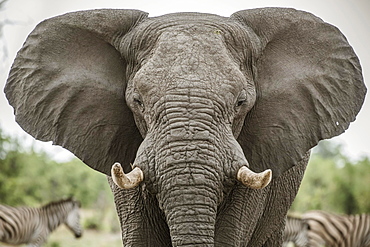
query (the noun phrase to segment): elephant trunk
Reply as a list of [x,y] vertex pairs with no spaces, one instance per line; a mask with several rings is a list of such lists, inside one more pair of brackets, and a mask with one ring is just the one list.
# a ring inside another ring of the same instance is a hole
[[214,246],[214,237],[217,207],[222,198],[223,192],[223,182],[225,174],[223,170],[226,154],[222,149],[222,145],[217,145],[214,141],[219,132],[206,125],[194,120],[189,120],[188,124],[179,128],[179,122],[172,118],[169,125],[163,126],[162,130],[165,135],[159,135],[156,139],[156,175],[157,197],[160,209],[164,212],[170,232],[172,242],[172,246]]
[[[162,189],[157,196],[161,207],[165,214],[169,229],[173,246],[214,246],[214,237],[217,206],[220,192],[214,180],[210,178],[205,169],[191,167],[194,163],[185,163],[183,164],[177,164],[169,173],[162,175]],[[177,175],[173,176],[174,172]]]

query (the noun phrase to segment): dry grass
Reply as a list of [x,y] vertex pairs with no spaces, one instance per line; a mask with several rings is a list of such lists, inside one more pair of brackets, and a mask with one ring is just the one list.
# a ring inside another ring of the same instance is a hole
[[73,235],[65,226],[61,226],[55,231],[51,234],[47,243],[44,247],[122,247],[121,233],[112,233],[104,231],[88,230],[84,230],[83,237],[76,239]]

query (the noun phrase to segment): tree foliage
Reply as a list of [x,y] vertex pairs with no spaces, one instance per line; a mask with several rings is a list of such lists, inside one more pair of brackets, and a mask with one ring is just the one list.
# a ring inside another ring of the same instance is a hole
[[73,196],[82,202],[83,206],[92,206],[99,202],[100,197],[112,198],[110,190],[105,176],[89,168],[76,158],[68,162],[59,163],[53,160],[44,152],[37,152],[30,148],[25,148],[20,145],[18,140],[5,135],[0,128],[0,203],[11,205],[37,205],[69,196]]
[[353,162],[346,156],[343,153],[341,145],[336,145],[328,141],[323,141],[315,148],[313,152],[298,194],[292,206],[292,211],[303,212],[316,209],[324,210],[339,213],[347,214],[370,213],[370,161],[368,157],[364,157],[357,161]]

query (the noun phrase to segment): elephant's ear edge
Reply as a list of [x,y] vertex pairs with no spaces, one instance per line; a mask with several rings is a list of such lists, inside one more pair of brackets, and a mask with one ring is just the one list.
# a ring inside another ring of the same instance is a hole
[[13,106],[17,121],[23,129],[37,139],[44,141],[50,141],[69,150],[92,168],[109,175],[111,165],[118,161],[125,165],[125,171],[131,169],[129,164],[133,161],[137,149],[142,139],[137,129],[131,112],[125,102],[124,92],[126,85],[125,62],[113,43],[120,36],[129,31],[142,20],[147,17],[147,13],[136,10],[111,10],[107,9],[75,12],[51,18],[40,23],[31,33],[18,53],[12,66],[4,91],[11,105]]
[[257,74],[255,79],[257,95],[257,100],[255,105],[247,116],[241,133],[238,139],[253,169],[260,171],[268,168],[272,168],[274,176],[278,176],[299,162],[308,150],[315,146],[320,140],[330,138],[344,132],[355,119],[364,101],[366,90],[363,80],[361,68],[358,58],[344,36],[336,27],[324,22],[319,18],[309,13],[293,9],[277,8],[264,8],[241,11],[233,14],[232,18],[254,30],[262,43],[262,52],[257,62]]

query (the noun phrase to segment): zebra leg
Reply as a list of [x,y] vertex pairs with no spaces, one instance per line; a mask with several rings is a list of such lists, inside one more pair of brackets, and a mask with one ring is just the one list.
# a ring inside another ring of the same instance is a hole
[[38,238],[33,242],[29,243],[26,247],[40,247],[45,243],[47,239],[44,237],[40,237]]
[[0,224],[0,242],[4,241],[4,239],[3,239],[5,235],[2,229],[1,228],[1,221]]

